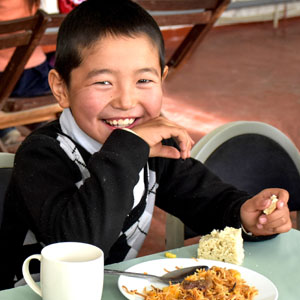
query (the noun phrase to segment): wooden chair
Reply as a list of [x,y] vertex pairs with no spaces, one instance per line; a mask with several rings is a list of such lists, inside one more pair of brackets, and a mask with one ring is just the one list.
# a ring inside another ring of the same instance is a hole
[[230,2],[230,0],[133,0],[149,11],[163,31],[166,26],[188,25],[192,28],[168,60],[167,64],[171,70],[176,68],[186,60],[192,52],[203,39],[213,26]]
[[50,15],[39,9],[36,14],[33,16],[20,19],[0,22],[0,50],[14,47],[15,50],[12,56],[0,78],[1,82],[0,89],[0,129],[14,126],[23,125],[46,121],[56,118],[62,110],[51,94],[39,97],[21,98],[11,98],[9,97],[22,73],[27,62],[37,45],[56,44],[57,30],[65,15]]

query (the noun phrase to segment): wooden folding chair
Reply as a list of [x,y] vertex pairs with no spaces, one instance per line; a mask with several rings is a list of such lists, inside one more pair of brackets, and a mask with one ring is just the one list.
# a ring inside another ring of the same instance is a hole
[[10,95],[13,90],[23,71],[26,64],[37,45],[56,44],[57,30],[65,15],[50,15],[39,9],[34,16],[13,20],[0,22],[0,49],[4,49],[14,47],[15,50],[12,56],[0,78],[1,82],[0,87],[0,129],[14,126],[23,125],[46,121],[56,118],[62,110],[52,95],[47,95],[38,97],[22,98],[10,98]]
[[175,69],[187,59],[192,52],[203,39],[226,8],[230,2],[230,0],[134,0],[136,2],[149,11],[163,31],[166,26],[188,25],[192,28],[168,60],[167,63],[170,69]]

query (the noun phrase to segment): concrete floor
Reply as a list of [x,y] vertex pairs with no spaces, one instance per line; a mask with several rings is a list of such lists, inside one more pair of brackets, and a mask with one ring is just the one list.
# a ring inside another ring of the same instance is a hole
[[[165,82],[165,94],[163,112],[167,117],[186,127],[196,142],[197,140],[213,129],[225,123],[240,120],[249,120],[266,122],[278,128],[290,137],[300,150],[300,57],[299,53],[300,45],[300,18],[279,21],[279,26],[276,30],[271,22],[215,27],[189,58],[184,65],[170,75]],[[149,234],[139,256],[164,250],[165,228],[165,213],[156,208]],[[167,50],[169,51],[181,38],[180,34],[168,33],[167,38]],[[188,243],[197,242],[196,238]]]

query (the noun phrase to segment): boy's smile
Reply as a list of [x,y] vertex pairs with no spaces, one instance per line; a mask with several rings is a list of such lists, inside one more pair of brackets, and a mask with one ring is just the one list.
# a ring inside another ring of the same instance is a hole
[[132,127],[132,125],[135,121],[135,119],[133,118],[125,118],[127,119],[123,119],[115,120],[117,119],[111,120],[105,120],[106,123],[110,126],[112,126],[118,128],[127,128]]
[[[146,35],[138,35],[134,37],[116,36],[109,35],[95,42],[92,47],[83,49],[82,54],[82,62],[78,68],[72,70],[69,88],[63,84],[63,93],[57,98],[62,108],[70,107],[74,118],[81,129],[94,139],[103,144],[112,131],[117,128],[130,128],[159,116],[162,102],[162,80],[158,49]],[[163,77],[168,73],[166,67]]]

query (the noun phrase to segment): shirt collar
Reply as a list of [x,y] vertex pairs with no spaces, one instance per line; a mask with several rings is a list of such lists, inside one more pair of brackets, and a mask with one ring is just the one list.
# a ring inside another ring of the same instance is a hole
[[67,109],[64,109],[59,119],[60,125],[63,132],[65,134],[72,138],[73,140],[79,144],[91,154],[93,154],[101,149],[102,145],[98,142],[92,138],[83,131],[80,128],[77,124],[69,108],[65,108]]

